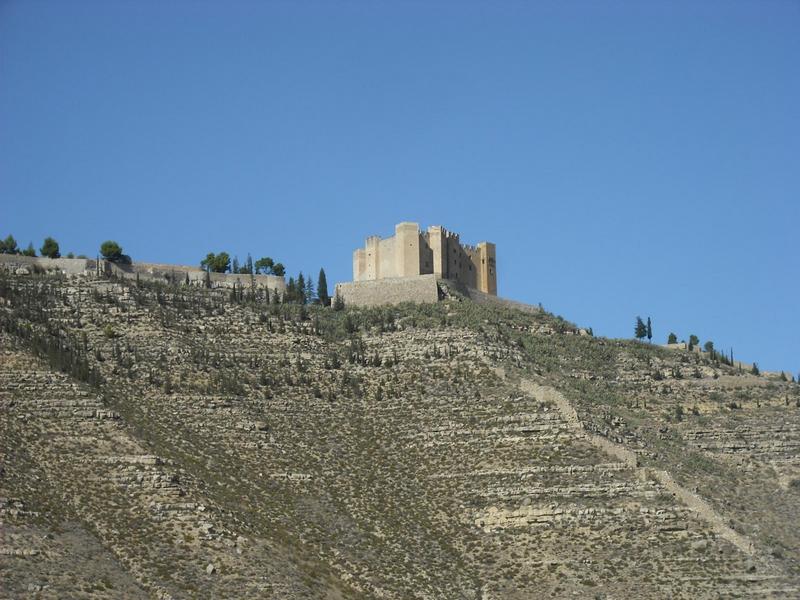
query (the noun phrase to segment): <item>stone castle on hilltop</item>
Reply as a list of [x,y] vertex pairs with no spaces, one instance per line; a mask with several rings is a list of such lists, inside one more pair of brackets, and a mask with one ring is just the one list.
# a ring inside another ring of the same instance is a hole
[[395,235],[384,239],[377,236],[367,237],[365,247],[355,250],[353,256],[353,281],[357,282],[431,274],[440,279],[448,279],[487,294],[497,295],[496,256],[495,244],[483,241],[476,246],[461,245],[458,234],[448,231],[440,226],[429,226],[426,232],[421,232],[418,223],[404,222],[395,225]]
[[374,236],[368,237],[364,248],[356,249],[353,254],[353,282],[338,283],[334,295],[346,305],[371,306],[409,302],[419,303],[436,302],[455,290],[478,302],[498,301],[497,294],[496,248],[494,243],[482,242],[474,246],[461,244],[459,235],[439,226],[431,226],[422,232],[417,222],[403,222],[395,225],[395,235],[385,238]]

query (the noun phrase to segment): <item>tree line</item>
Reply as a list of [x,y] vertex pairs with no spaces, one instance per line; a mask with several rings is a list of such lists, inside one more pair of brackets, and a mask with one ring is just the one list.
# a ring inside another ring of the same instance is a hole
[[[34,257],[38,256],[32,242],[24,249],[20,249],[16,240],[10,233],[5,239],[0,240],[0,254],[7,254]],[[105,260],[116,262],[130,262],[130,257],[124,254],[121,246],[116,242],[112,240],[107,240],[100,245],[99,252]],[[60,246],[58,242],[55,238],[48,236],[44,240],[39,250],[41,257],[53,259],[61,258]],[[68,258],[77,258],[86,259],[87,255],[79,255],[69,252],[63,257]]]
[[[266,275],[285,276],[287,268],[280,262],[276,262],[272,257],[263,257],[254,261],[249,252],[244,262],[240,263],[238,257],[232,257],[225,251],[217,253],[209,252],[205,258],[200,262],[201,267],[209,273],[228,273],[248,275]],[[283,302],[302,304],[309,304],[318,303],[327,306],[330,302],[330,298],[325,270],[321,267],[315,286],[311,277],[306,277],[301,271],[296,278],[290,276],[286,284],[286,291],[283,298]]]
[[231,259],[230,255],[226,252],[215,253],[209,252],[205,258],[200,262],[201,267],[210,272],[219,273],[249,274],[252,275],[257,274],[285,276],[285,268],[283,264],[279,262],[275,262],[271,257],[263,257],[255,261],[248,255],[244,263],[240,264],[237,256]]
[[[716,350],[713,341],[707,340],[703,346],[703,350],[708,354],[711,360],[732,366],[734,363],[732,347],[728,353]],[[651,319],[648,315],[646,322],[637,315],[635,325],[635,337],[641,341],[646,337],[650,343],[653,336]],[[690,334],[688,344],[684,339],[680,342],[687,344],[688,350],[692,350],[700,345],[700,339],[694,334]],[[667,339],[667,344],[678,344],[678,338],[674,332],[669,332]]]

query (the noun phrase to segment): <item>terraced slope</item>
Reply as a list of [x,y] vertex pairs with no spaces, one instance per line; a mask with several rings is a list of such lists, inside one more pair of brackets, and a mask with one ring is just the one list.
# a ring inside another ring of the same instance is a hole
[[798,574],[800,486],[797,472],[800,387],[741,374],[691,355],[579,335],[576,328],[553,316],[475,305],[456,296],[435,306],[337,312],[322,308],[258,304],[237,293],[97,280],[4,276],[0,278],[0,449],[2,453],[0,587],[9,597],[306,598],[795,597],[800,593]]

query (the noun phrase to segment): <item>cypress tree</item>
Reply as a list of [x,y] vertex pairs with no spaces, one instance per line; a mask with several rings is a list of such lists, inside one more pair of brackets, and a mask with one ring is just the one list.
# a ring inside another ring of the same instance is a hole
[[328,291],[327,281],[325,272],[323,268],[321,268],[319,274],[317,288],[317,295],[320,301],[323,306],[328,306],[330,303],[330,299]]
[[306,280],[305,287],[305,298],[307,303],[313,303],[315,296],[315,291],[313,282],[310,277]]
[[695,334],[691,334],[689,338],[689,342],[688,349],[691,350],[696,346],[699,344],[699,339]]
[[305,279],[301,271],[298,276],[296,287],[296,291],[297,299],[301,304],[305,304],[306,300]]
[[649,342],[653,341],[652,340],[652,330],[651,319],[648,315],[646,329],[646,334]]
[[248,274],[252,275],[255,273],[253,260],[250,254],[251,253],[248,253],[247,258],[245,265],[246,274]]

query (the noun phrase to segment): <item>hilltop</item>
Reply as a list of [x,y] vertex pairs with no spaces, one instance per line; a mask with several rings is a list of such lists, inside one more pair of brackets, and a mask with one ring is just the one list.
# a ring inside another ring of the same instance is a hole
[[634,341],[594,338],[558,316],[496,304],[476,304],[451,289],[440,303],[356,309],[256,302],[228,290],[109,278],[0,274],[0,450],[2,454],[0,586],[10,597],[157,598],[523,598],[556,597],[637,598],[798,597],[800,583],[800,385],[744,372],[695,353],[672,351]]

